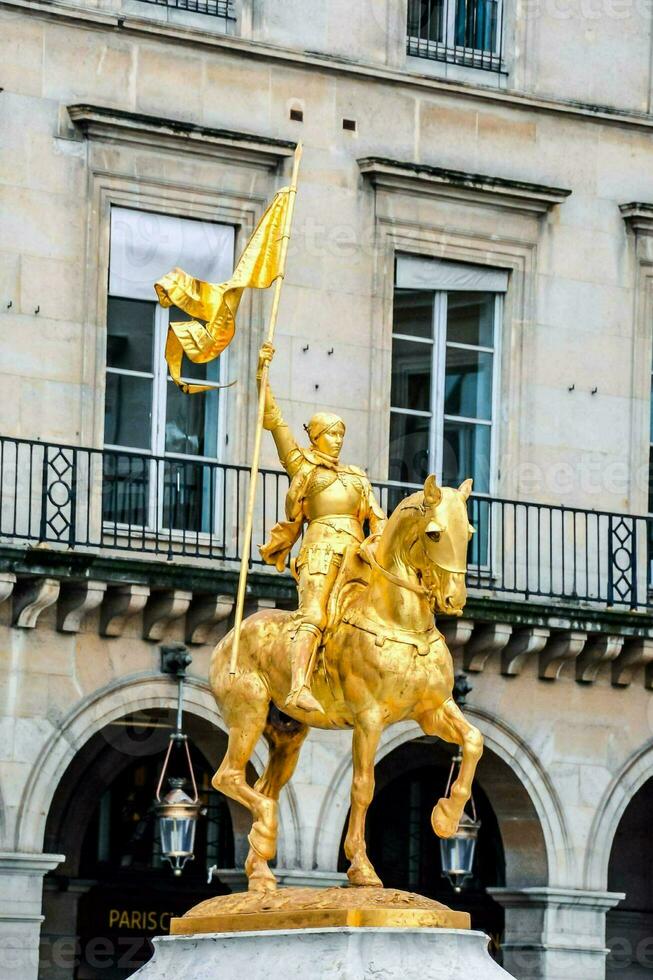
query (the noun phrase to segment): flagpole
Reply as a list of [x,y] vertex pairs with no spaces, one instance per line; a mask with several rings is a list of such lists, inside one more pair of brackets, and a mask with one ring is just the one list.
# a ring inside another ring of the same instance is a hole
[[[259,389],[257,417],[249,485],[247,506],[236,604],[233,639],[230,662],[230,675],[235,676],[239,649],[253,527],[253,520],[265,408],[266,392],[270,362],[263,363]],[[302,143],[298,142],[294,157],[287,214],[280,254],[280,273],[276,280],[266,339],[267,344],[272,344],[274,339],[282,286],[284,278],[288,246],[294,211],[299,167],[302,154]]]

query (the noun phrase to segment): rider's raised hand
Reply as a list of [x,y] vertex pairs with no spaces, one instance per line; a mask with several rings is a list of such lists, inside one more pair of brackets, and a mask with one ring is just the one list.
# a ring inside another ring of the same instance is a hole
[[259,358],[257,372],[257,378],[260,378],[262,374],[263,368],[266,364],[269,365],[275,353],[275,349],[273,345],[267,342],[265,342],[261,347],[259,351]]

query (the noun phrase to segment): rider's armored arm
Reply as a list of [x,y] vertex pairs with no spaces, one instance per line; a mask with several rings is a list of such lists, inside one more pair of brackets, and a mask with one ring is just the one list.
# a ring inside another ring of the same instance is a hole
[[[299,468],[302,458],[298,445],[283,417],[268,383],[266,384],[265,409],[263,423],[265,429],[271,431],[275,442],[280,462],[291,478],[293,477]],[[257,386],[261,383],[260,369],[257,373]]]
[[387,517],[377,500],[371,485],[368,484],[367,496],[368,506],[368,519],[371,534],[381,533],[383,530],[387,521]]

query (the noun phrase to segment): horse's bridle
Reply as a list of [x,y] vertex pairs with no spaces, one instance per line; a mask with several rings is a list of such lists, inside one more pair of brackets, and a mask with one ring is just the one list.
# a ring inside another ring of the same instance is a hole
[[431,591],[421,584],[415,584],[389,571],[382,566],[373,552],[366,547],[364,553],[372,565],[389,581],[397,586],[411,591],[419,595],[424,596],[430,600],[432,599]]

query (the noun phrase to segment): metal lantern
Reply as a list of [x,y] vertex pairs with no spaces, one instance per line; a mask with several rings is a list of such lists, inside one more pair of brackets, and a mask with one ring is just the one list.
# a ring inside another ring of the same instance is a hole
[[[457,893],[461,891],[466,881],[472,874],[477,841],[481,823],[477,818],[473,795],[471,799],[472,817],[463,812],[458,829],[455,834],[448,838],[440,840],[440,848],[442,871],[443,877],[447,877]],[[456,765],[463,761],[460,749],[452,761],[447,788],[445,795],[448,797]]]
[[[186,669],[192,658],[181,644],[162,648],[162,671],[176,674],[179,686],[177,715],[175,731],[171,733],[167,750],[156,793],[154,808],[158,821],[162,857],[171,864],[175,876],[180,876],[187,861],[194,858],[195,833],[198,817],[204,812],[200,802],[187,739],[182,730],[183,714],[183,685]],[[173,747],[184,747],[193,793],[192,799],[184,790],[186,779],[177,777],[168,777],[169,790],[162,799],[161,794]]]
[[186,780],[173,777],[168,780],[171,789],[161,800],[157,799],[155,810],[159,823],[159,831],[162,855],[171,865],[175,876],[181,875],[183,868],[188,860],[192,860],[194,856],[194,846],[197,821],[201,811],[201,805],[197,799],[193,800],[182,790]]

